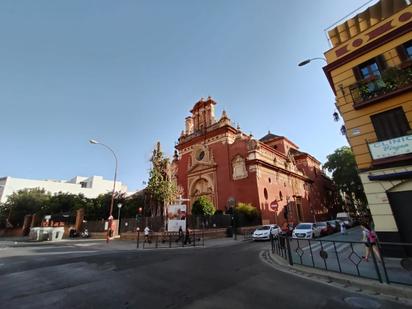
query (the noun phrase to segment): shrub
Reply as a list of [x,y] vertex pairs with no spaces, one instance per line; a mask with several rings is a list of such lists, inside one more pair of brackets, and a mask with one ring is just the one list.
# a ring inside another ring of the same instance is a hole
[[253,206],[249,203],[238,203],[237,208],[236,206],[235,211],[239,214],[243,214],[247,220],[252,221],[256,219],[259,215],[259,211]]
[[207,197],[203,196],[201,196],[196,200],[192,206],[192,214],[196,216],[210,216],[214,214],[215,213],[215,209],[212,203]]

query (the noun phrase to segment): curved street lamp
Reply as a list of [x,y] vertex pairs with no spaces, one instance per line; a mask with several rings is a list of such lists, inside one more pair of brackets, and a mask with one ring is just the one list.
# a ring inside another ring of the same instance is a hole
[[108,243],[109,239],[112,226],[113,216],[112,216],[114,201],[115,190],[117,174],[118,164],[118,160],[116,155],[112,148],[105,144],[100,142],[93,139],[88,140],[92,144],[97,144],[101,145],[106,148],[113,154],[115,161],[115,168],[113,186],[112,194],[111,199],[110,210],[108,220],[108,229],[106,242],[107,241]]
[[324,58],[320,57],[317,57],[313,58],[307,59],[299,63],[298,66],[303,66],[308,64],[314,60],[321,60],[325,61],[326,65],[327,64],[327,60]]

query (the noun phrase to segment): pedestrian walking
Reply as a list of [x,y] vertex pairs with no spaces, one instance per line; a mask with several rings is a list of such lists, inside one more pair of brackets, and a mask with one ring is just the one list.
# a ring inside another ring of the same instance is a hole
[[186,230],[184,244],[188,244],[187,243],[191,244],[190,231],[189,227],[188,229],[187,227]]
[[178,239],[177,237],[176,242],[178,242],[183,239],[183,231],[181,225],[179,228],[178,235]]
[[339,222],[340,226],[340,233],[341,235],[345,235],[346,234],[346,230],[345,223],[342,221]]
[[145,242],[151,243],[150,236],[150,229],[147,225],[144,230],[144,239],[145,237],[144,242],[147,243]]
[[365,242],[365,255],[361,257],[367,262],[368,262],[369,257],[372,253],[372,249],[380,263],[381,259],[381,258],[379,250],[377,246],[377,236],[375,232],[371,228],[368,224],[364,223],[361,224],[362,232],[362,241]]

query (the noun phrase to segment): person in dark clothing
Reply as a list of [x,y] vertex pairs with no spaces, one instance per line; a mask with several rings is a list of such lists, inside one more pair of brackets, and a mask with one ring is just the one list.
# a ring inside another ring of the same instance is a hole
[[178,239],[177,237],[176,242],[178,242],[183,239],[183,231],[181,225],[179,228],[178,235]]
[[187,227],[185,237],[184,244],[188,244],[187,243],[191,244],[190,231],[189,227],[188,229]]

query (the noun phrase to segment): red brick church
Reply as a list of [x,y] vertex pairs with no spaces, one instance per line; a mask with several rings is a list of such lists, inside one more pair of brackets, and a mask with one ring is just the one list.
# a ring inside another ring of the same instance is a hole
[[288,221],[296,223],[301,222],[327,219],[334,215],[336,207],[334,186],[332,182],[322,171],[318,160],[309,154],[300,151],[297,145],[285,137],[269,133],[257,141],[252,135],[244,133],[232,123],[224,110],[219,120],[215,116],[215,101],[209,97],[196,103],[191,111],[191,115],[186,118],[185,129],[178,140],[177,149],[173,163],[174,173],[178,183],[183,189],[183,195],[190,199],[190,206],[201,195],[207,196],[213,203],[216,209],[225,211],[240,202],[249,203],[260,210],[263,223],[275,223],[282,224],[286,221],[284,212],[287,205],[287,211]]

